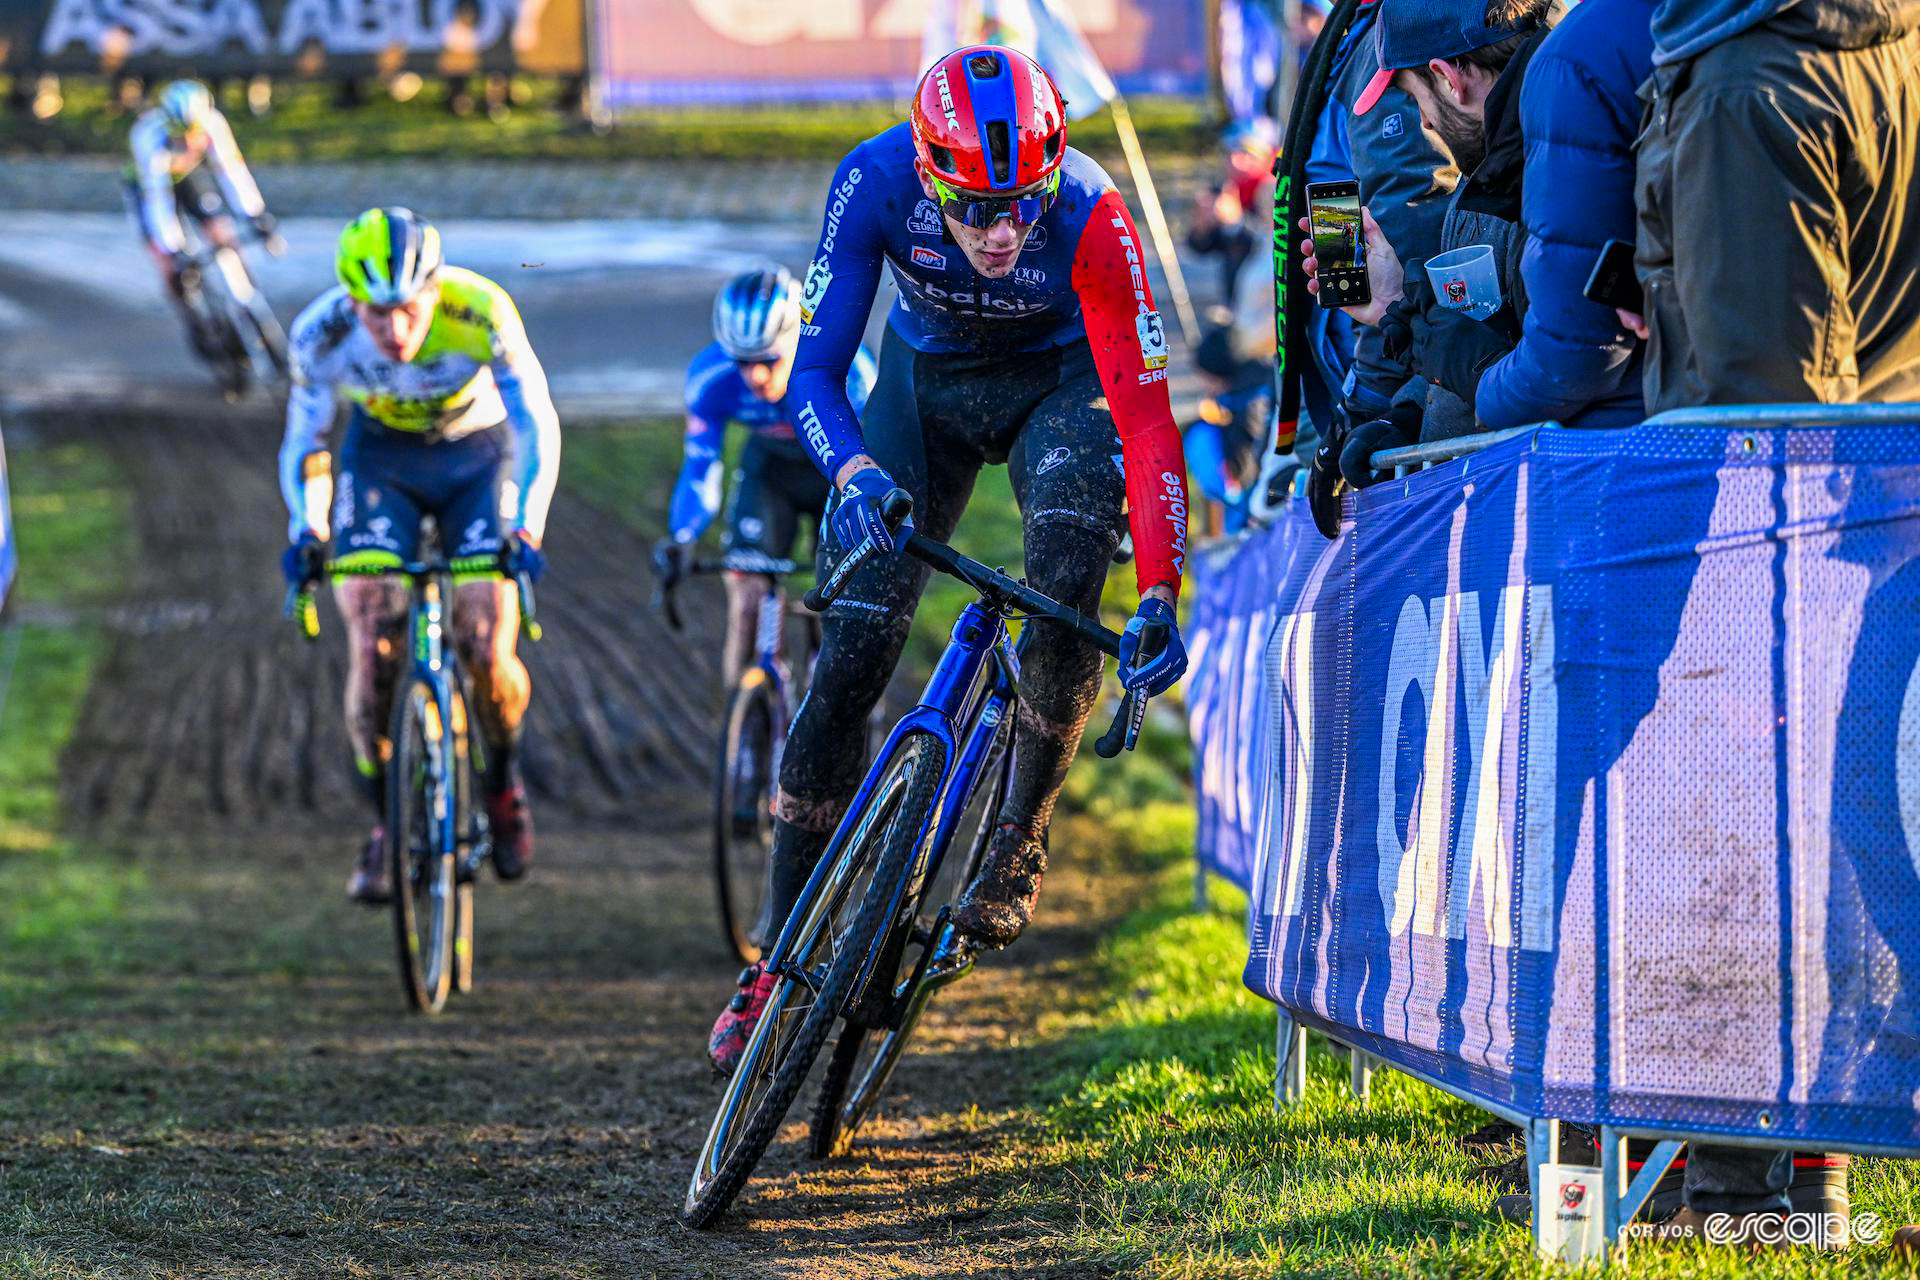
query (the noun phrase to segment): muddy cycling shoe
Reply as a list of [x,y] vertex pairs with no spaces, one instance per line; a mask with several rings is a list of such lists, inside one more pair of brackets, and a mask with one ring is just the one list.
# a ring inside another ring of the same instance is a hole
[[500,881],[514,881],[524,876],[533,856],[533,828],[524,784],[517,778],[506,790],[486,798],[491,844],[491,860]]
[[714,1024],[709,1038],[708,1057],[716,1072],[723,1077],[731,1077],[778,981],[776,975],[764,971],[761,964],[755,963],[742,971],[738,979],[738,989]]
[[1047,863],[1046,842],[1015,823],[1003,822],[996,827],[980,868],[952,913],[951,921],[957,929],[984,947],[1005,947],[1017,939],[1031,920]]
[[384,828],[376,824],[366,843],[349,880],[347,891],[350,900],[369,906],[383,905],[391,901],[391,886],[384,842]]

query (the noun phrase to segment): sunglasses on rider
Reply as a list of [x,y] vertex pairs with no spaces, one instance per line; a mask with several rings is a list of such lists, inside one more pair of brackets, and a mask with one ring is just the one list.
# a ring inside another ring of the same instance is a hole
[[1040,188],[1016,196],[1004,197],[983,197],[957,190],[932,175],[928,175],[939,197],[942,211],[954,220],[974,229],[986,229],[1003,217],[1023,225],[1037,222],[1057,199],[1061,175],[1057,169]]
[[737,357],[733,360],[737,367],[744,369],[757,366],[770,368],[777,365],[780,361],[778,355],[758,358],[741,358]]

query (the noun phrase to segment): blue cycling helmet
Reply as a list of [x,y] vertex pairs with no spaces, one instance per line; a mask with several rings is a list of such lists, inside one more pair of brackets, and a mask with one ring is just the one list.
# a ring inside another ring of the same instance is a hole
[[713,335],[728,356],[737,361],[773,360],[784,354],[786,343],[800,325],[800,286],[785,268],[774,266],[740,274],[719,291],[715,299],[712,318]]
[[184,79],[170,82],[161,91],[158,98],[158,107],[173,133],[186,133],[203,127],[215,110],[214,100],[208,88],[196,80]]

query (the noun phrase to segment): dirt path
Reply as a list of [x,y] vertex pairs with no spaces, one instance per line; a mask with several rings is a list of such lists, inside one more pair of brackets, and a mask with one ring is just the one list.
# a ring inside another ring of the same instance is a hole
[[1005,1049],[1030,1035],[1048,983],[1088,947],[1100,908],[1084,863],[1056,877],[1030,944],[947,993],[881,1121],[848,1161],[806,1162],[794,1123],[724,1227],[696,1236],[670,1221],[716,1095],[700,1046],[732,975],[709,904],[702,826],[717,611],[695,609],[693,644],[676,641],[647,609],[644,541],[563,494],[549,539],[556,573],[540,598],[548,639],[529,654],[537,689],[527,758],[541,832],[540,866],[524,887],[481,886],[478,991],[432,1022],[402,1014],[386,916],[350,908],[339,891],[363,813],[347,785],[336,701],[341,665],[336,614],[323,613],[329,642],[309,650],[278,620],[276,426],[241,415],[184,421],[41,422],[41,431],[89,431],[135,483],[142,563],[63,767],[71,821],[93,856],[114,858],[136,890],[81,955],[49,949],[6,1018],[12,1043],[29,1046],[0,1077],[0,1238],[0,1271],[63,1275],[899,1276],[1050,1273],[1057,1261],[1023,1249],[1017,1224],[996,1220],[974,1161],[1006,1138],[1026,1059]]

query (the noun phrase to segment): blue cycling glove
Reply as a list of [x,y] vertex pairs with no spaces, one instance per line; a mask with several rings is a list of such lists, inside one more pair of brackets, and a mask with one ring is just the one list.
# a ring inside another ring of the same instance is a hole
[[[1118,657],[1123,686],[1130,691],[1143,689],[1150,696],[1158,696],[1173,686],[1187,670],[1188,657],[1179,632],[1174,606],[1162,600],[1151,597],[1143,600],[1121,635]],[[1135,666],[1145,626],[1150,623],[1165,623],[1165,645]]]
[[530,582],[537,585],[545,572],[547,561],[543,552],[522,532],[516,532],[507,542],[503,557],[508,572],[515,576],[522,572],[526,573]]
[[325,549],[320,540],[310,532],[305,532],[283,552],[282,561],[283,574],[292,589],[300,590],[320,581],[325,575]]
[[879,550],[898,553],[904,545],[905,535],[914,528],[910,517],[896,530],[889,531],[880,513],[880,503],[886,494],[898,486],[888,473],[877,467],[869,467],[856,472],[842,489],[832,514],[831,523],[835,542],[842,554],[850,553],[870,537]]

